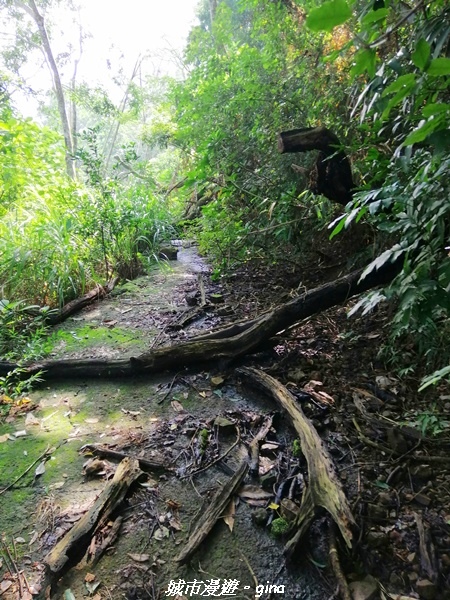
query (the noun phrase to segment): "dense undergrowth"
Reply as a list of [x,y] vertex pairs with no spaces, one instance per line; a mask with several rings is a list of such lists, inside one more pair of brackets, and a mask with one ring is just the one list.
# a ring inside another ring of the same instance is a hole
[[[74,180],[66,175],[67,149],[54,125],[55,110],[47,109],[48,128],[21,118],[10,103],[6,79],[0,97],[0,227],[1,343],[5,349],[11,336],[11,314],[24,314],[21,308],[35,304],[40,310],[22,330],[40,335],[42,307],[56,308],[116,274],[129,279],[141,273],[157,255],[158,244],[175,236],[178,227],[197,238],[201,249],[212,261],[216,277],[257,256],[272,264],[282,260],[301,263],[328,229],[337,247],[343,230],[364,227],[372,232],[359,249],[370,270],[400,256],[404,262],[403,271],[387,289],[369,294],[356,307],[364,313],[388,301],[395,312],[383,351],[386,359],[399,374],[415,372],[425,377],[424,387],[449,377],[450,244],[449,119],[450,38],[449,11],[443,0],[407,7],[404,2],[348,3],[344,0],[300,3],[293,0],[271,3],[254,0],[225,0],[199,4],[199,25],[192,29],[183,60],[184,75],[179,79],[128,83],[124,103],[116,108],[104,91],[79,86],[70,99],[83,110],[85,125],[73,133],[77,143],[72,157],[78,173]],[[352,161],[357,194],[345,210],[308,191],[308,172],[315,158],[309,154],[279,155],[275,139],[281,130],[325,125],[338,136]],[[37,353],[17,344],[17,355],[30,358]],[[13,331],[23,323],[18,315]]]

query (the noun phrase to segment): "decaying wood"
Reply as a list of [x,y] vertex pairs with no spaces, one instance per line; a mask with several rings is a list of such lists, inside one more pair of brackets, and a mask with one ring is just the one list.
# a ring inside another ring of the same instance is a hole
[[[95,378],[132,377],[155,373],[170,369],[180,370],[180,366],[187,367],[221,359],[233,360],[252,352],[277,333],[303,319],[345,302],[351,297],[375,287],[389,283],[400,271],[403,264],[401,258],[394,263],[384,263],[378,270],[374,270],[361,280],[362,268],[343,277],[309,291],[250,322],[242,324],[240,333],[224,336],[217,332],[213,339],[195,339],[172,346],[154,349],[135,358],[112,360],[75,360],[45,361],[25,367],[21,364],[23,378],[43,371],[44,379]],[[5,375],[20,365],[16,363],[0,362],[0,375]],[[225,331],[230,332],[236,326],[232,326]]]
[[258,474],[259,468],[259,443],[265,439],[272,426],[273,420],[273,415],[269,415],[265,420],[264,424],[257,433],[251,442],[249,447],[250,455],[250,473],[256,475]]
[[118,276],[112,279],[104,286],[99,285],[95,288],[82,296],[71,301],[64,305],[60,311],[55,314],[51,314],[48,318],[48,322],[52,325],[60,323],[76,312],[95,301],[102,299],[113,290],[118,281]]
[[88,549],[93,533],[96,529],[105,525],[110,518],[112,513],[121,505],[130,487],[142,474],[137,460],[125,458],[118,466],[115,475],[98,497],[91,508],[57,544],[47,555],[44,560],[46,568],[46,585],[53,586],[61,576],[80,561]]
[[428,530],[425,530],[421,514],[415,513],[414,514],[419,537],[420,562],[422,573],[426,575],[429,580],[436,584],[438,580],[439,572],[436,562],[435,550]]
[[349,586],[341,567],[336,539],[335,528],[335,523],[329,521],[329,551],[330,563],[338,584],[338,590],[342,600],[352,600],[352,596],[350,591]]
[[[314,150],[320,150],[314,168],[309,172],[310,177],[309,188],[314,194],[321,194],[333,201],[345,206],[353,197],[353,190],[355,186],[352,177],[350,162],[346,154],[341,148],[341,143],[335,134],[325,127],[317,127],[313,128],[302,128],[279,133],[278,141],[278,149],[281,153],[304,152]],[[295,165],[298,171],[299,166]]]
[[90,452],[94,455],[117,460],[122,460],[126,458],[130,460],[137,460],[140,468],[144,471],[154,471],[158,472],[163,471],[168,471],[172,470],[171,467],[166,464],[162,460],[154,459],[150,460],[142,457],[131,456],[122,452],[116,451],[104,446],[96,444],[85,444],[80,450],[80,452]]
[[[123,517],[119,516],[114,521],[110,527],[108,533],[104,539],[102,540],[100,544],[91,544],[88,553],[88,563],[89,561],[94,567],[106,550],[112,546],[116,539],[118,535],[123,519]],[[99,528],[97,528],[96,533],[99,532]]]
[[257,369],[251,368],[239,368],[238,372],[267,393],[287,412],[295,429],[299,436],[302,450],[307,462],[309,477],[309,485],[305,490],[300,513],[296,520],[295,525],[297,530],[295,535],[287,544],[285,550],[286,555],[290,556],[301,538],[299,531],[303,534],[308,528],[314,516],[317,507],[323,507],[330,515],[338,527],[347,546],[351,548],[352,534],[351,527],[355,522],[345,495],[338,479],[335,473],[332,461],[318,434],[311,422],[306,417],[293,396],[282,384],[272,377]]
[[208,535],[219,518],[224,515],[227,507],[231,499],[238,489],[245,478],[249,469],[247,461],[244,461],[227,483],[217,491],[210,504],[197,524],[186,545],[174,560],[184,565],[190,559],[192,555]]

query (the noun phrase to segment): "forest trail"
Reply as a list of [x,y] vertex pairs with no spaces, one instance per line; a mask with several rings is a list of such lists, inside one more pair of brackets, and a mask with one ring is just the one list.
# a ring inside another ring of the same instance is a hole
[[[328,594],[312,563],[302,562],[301,568],[286,571],[282,543],[254,523],[255,507],[265,508],[272,493],[272,482],[267,489],[253,488],[236,503],[226,522],[219,522],[188,566],[179,566],[173,560],[187,540],[192,524],[220,484],[225,483],[241,461],[243,447],[236,443],[236,436],[251,436],[252,423],[261,422],[274,407],[265,399],[245,396],[221,370],[190,373],[180,365],[180,372],[130,380],[57,382],[30,393],[29,400],[0,430],[1,489],[20,479],[0,496],[1,507],[0,528],[19,568],[24,570],[31,589],[40,578],[43,559],[65,532],[77,522],[106,486],[118,463],[79,452],[84,445],[98,444],[132,455],[173,465],[174,471],[151,474],[129,494],[126,507],[119,512],[124,520],[116,540],[95,566],[83,561],[64,576],[54,598],[81,598],[89,594],[96,598],[158,598],[172,581],[200,582],[187,597],[201,597],[202,586],[214,578],[226,586],[237,580],[235,598],[254,598],[256,585],[277,585],[286,592],[275,597],[322,599]],[[174,336],[179,339],[223,322],[222,316],[232,313],[221,288],[209,280],[209,269],[193,247],[180,248],[177,261],[161,265],[148,275],[119,286],[107,299],[82,310],[54,330],[52,358],[114,358],[134,356],[153,345],[169,344]],[[201,289],[225,301],[199,313],[201,317],[181,329],[178,323],[192,311],[186,303],[200,302]],[[20,597],[17,581],[6,580],[3,600]],[[275,465],[274,447],[262,461],[263,473]],[[277,425],[280,447],[286,444],[286,424]],[[203,469],[217,456],[228,455],[224,463]],[[91,543],[91,548],[100,545],[104,530]],[[189,475],[193,468],[199,473],[195,477]]]

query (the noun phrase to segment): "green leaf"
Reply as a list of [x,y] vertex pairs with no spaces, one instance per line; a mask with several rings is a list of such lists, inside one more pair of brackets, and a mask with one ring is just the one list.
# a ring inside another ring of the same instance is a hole
[[420,392],[422,391],[431,385],[434,385],[444,378],[450,376],[450,365],[443,368],[424,378],[420,387],[418,391]]
[[313,10],[311,10],[306,20],[307,27],[313,31],[326,31],[330,32],[335,27],[347,21],[352,15],[352,13],[346,1],[347,0],[329,0]]
[[369,49],[365,49],[359,51],[355,54],[354,61],[351,71],[351,76],[356,76],[362,74],[367,71],[368,75],[373,78],[375,74],[376,58],[376,54],[374,50]]
[[379,488],[388,490],[389,488],[390,490],[390,486],[386,483],[382,481],[378,480],[377,480],[373,483]]
[[383,8],[384,9],[373,10],[366,14],[361,21],[362,26],[366,26],[379,21],[385,19],[389,13],[389,9]]
[[402,90],[409,94],[409,90],[413,88],[416,82],[415,74],[409,73],[400,76],[394,81],[386,87],[382,94],[383,98],[391,93],[396,92]]
[[431,61],[429,66],[427,70],[426,69],[427,74],[437,76],[450,74],[450,58],[436,58]]
[[344,214],[339,217],[332,222],[328,227],[329,228],[333,227],[336,224],[329,238],[330,240],[332,239],[344,228],[346,215]]
[[408,135],[403,144],[405,146],[412,145],[421,142],[427,138],[431,134],[442,126],[442,118],[435,118],[429,120],[422,124],[416,129]]
[[425,106],[422,111],[423,116],[427,118],[450,111],[450,104],[444,103],[433,103]]
[[422,37],[418,42],[416,48],[411,57],[414,65],[420,69],[424,70],[428,62],[430,55],[431,50],[429,45]]

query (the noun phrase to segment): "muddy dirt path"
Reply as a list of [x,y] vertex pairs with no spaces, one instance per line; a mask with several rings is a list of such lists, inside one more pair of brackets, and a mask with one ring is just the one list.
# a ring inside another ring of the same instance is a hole
[[[222,519],[188,565],[179,567],[173,560],[187,540],[193,523],[204,510],[219,484],[224,484],[242,459],[242,446],[236,443],[236,425],[239,421],[242,435],[252,436],[253,426],[275,408],[261,397],[252,397],[236,388],[229,373],[219,371],[189,373],[180,365],[180,372],[132,381],[87,382],[61,382],[30,393],[27,404],[0,426],[0,491],[19,478],[18,482],[0,495],[0,532],[17,568],[26,574],[28,584],[22,584],[22,598],[31,597],[25,588],[39,580],[43,557],[93,502],[111,477],[116,465],[106,460],[92,469],[91,457],[79,452],[85,444],[103,444],[130,454],[161,459],[173,465],[173,473],[151,474],[134,489],[121,513],[123,523],[117,539],[96,565],[81,563],[62,579],[55,598],[81,599],[85,597],[118,599],[227,597],[226,590],[235,598],[325,599],[334,593],[312,562],[305,559],[287,568],[282,553],[283,544],[256,523],[272,492],[272,482],[268,476],[265,490],[259,487],[235,502],[226,519]],[[230,311],[225,302],[220,310],[213,309],[181,331],[175,324],[199,294],[199,277],[203,280],[207,294],[223,292],[208,280],[209,269],[193,248],[181,248],[176,262],[160,266],[149,275],[118,287],[108,299],[84,310],[59,327],[52,336],[50,356],[57,358],[110,358],[135,356],[150,346],[164,344],[218,324]],[[0,559],[1,600],[20,598],[19,584],[10,559]],[[276,444],[261,458],[262,474],[269,474],[276,461]],[[277,427],[277,445],[285,449],[292,443],[282,421]],[[216,454],[227,459],[201,471]],[[186,476],[194,470],[199,471],[195,476]],[[181,582],[177,590],[172,582]]]

